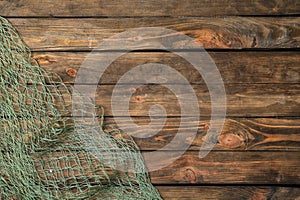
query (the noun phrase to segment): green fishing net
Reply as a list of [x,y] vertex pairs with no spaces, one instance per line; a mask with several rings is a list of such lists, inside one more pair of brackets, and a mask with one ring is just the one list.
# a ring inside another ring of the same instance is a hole
[[[0,124],[0,143],[1,147],[0,156],[0,199],[110,199],[161,199],[160,195],[150,182],[141,154],[138,148],[130,136],[113,128],[104,128],[102,117],[88,118],[85,107],[89,107],[83,97],[75,91],[73,87],[53,80],[60,80],[57,75],[42,70],[35,60],[31,58],[30,50],[25,46],[15,30],[6,19],[0,17],[0,111],[1,115]],[[79,119],[80,125],[74,126],[75,119]],[[95,120],[100,123],[98,128],[94,126]],[[74,108],[80,116],[74,116]],[[77,101],[71,101],[76,96]]]

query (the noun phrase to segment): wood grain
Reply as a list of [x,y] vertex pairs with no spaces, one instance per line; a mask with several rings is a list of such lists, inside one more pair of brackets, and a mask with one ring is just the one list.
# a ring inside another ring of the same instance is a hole
[[[37,19],[27,18],[14,18],[10,20],[19,32],[24,41],[32,50],[37,51],[58,50],[62,51],[67,50],[74,50],[78,51],[85,50],[91,50],[98,46],[104,40],[109,42],[108,49],[117,50],[122,48],[121,42],[128,41],[123,38],[120,40],[108,40],[108,38],[118,33],[135,28],[142,27],[161,27],[171,29],[191,37],[206,49],[236,49],[251,48],[255,49],[268,48],[299,48],[300,44],[300,30],[299,17],[279,18],[253,18],[249,17],[245,18],[234,17],[222,18],[174,18],[165,17],[161,18],[111,18],[89,19],[47,19],[41,18]],[[148,35],[139,38],[139,44],[132,46],[129,45],[130,49],[145,49],[154,44],[163,46],[163,42],[158,40],[166,41],[173,39],[174,35],[162,34],[152,39]],[[173,45],[169,49],[176,49],[185,47],[186,41],[176,41],[176,43],[169,42]]]
[[152,0],[145,1],[133,0],[130,1],[126,0],[89,0],[88,2],[80,0],[66,0],[62,1],[54,0],[48,0],[44,1],[40,0],[2,0],[0,3],[0,12],[2,16],[35,17],[47,17],[51,16],[62,17],[73,17],[118,16],[196,16],[241,15],[262,15],[299,14],[300,6],[299,2],[295,0],[286,1],[282,0],[277,1],[275,0],[264,1],[260,0],[247,1],[229,0],[216,0],[212,1],[198,0],[200,1],[192,0],[181,1],[179,0],[160,0],[162,1]]
[[[271,83],[300,83],[300,52],[209,52],[210,57],[211,56],[219,70],[224,83]],[[204,83],[202,76],[198,73],[194,67],[185,60],[174,53],[152,52],[132,52],[122,56],[116,60],[109,66],[107,66],[107,70],[100,80],[98,84],[114,84],[128,71],[139,65],[150,63],[160,63],[171,67],[176,70],[181,74],[192,84],[200,84]],[[39,63],[41,67],[47,71],[57,73],[65,83],[74,83],[77,73],[80,68],[84,68],[83,63],[89,54],[85,52],[36,52],[32,55]],[[172,75],[168,78],[170,82],[178,83],[177,79],[172,80]],[[95,52],[92,54],[96,57],[102,53]],[[57,82],[61,80],[53,80]]]
[[[187,100],[200,106],[201,119],[196,121],[192,116],[185,117],[189,123],[182,127],[184,133],[189,133],[191,129],[190,123],[198,122],[197,135],[194,140],[187,138],[182,144],[191,143],[190,149],[169,166],[150,173],[151,180],[156,186],[164,199],[243,199],[248,200],[273,199],[300,200],[300,192],[299,186],[300,180],[300,132],[300,59],[298,50],[300,46],[300,2],[296,0],[253,0],[249,1],[231,0],[216,0],[212,1],[200,0],[150,0],[146,1],[130,0],[67,0],[63,1],[53,0],[0,0],[0,14],[9,18],[31,50],[35,51],[34,56],[45,70],[57,72],[62,78],[63,82],[72,84],[82,63],[90,51],[96,48],[101,42],[118,33],[140,27],[160,27],[172,29],[190,37],[206,48],[218,67],[224,81],[227,95],[227,118],[222,132],[214,149],[203,160],[198,157],[200,148],[210,127],[209,117],[211,109],[209,92],[202,78],[189,63],[172,53],[160,52],[132,52],[117,59],[108,69],[99,82],[92,85],[100,84],[96,94],[90,94],[91,98],[95,97],[97,105],[103,105],[105,109],[105,125],[116,125],[116,119],[132,135],[148,131],[143,125],[150,124],[149,111],[151,106],[157,104],[164,106],[168,116],[163,127],[156,135],[142,139],[134,137],[143,154],[160,149],[170,142],[178,132],[181,114],[177,97],[166,88],[158,85],[145,85],[136,89],[130,88],[133,93],[130,99],[129,109],[134,123],[142,126],[137,131],[129,123],[128,116],[120,109],[116,109],[120,116],[112,118],[111,97],[114,85],[124,73],[138,65],[154,62],[168,65],[179,71],[191,84],[197,96],[197,102]],[[94,160],[92,167],[83,163],[84,169],[78,172],[75,160],[71,160],[75,177],[88,176],[95,173],[103,176],[100,162]],[[68,164],[63,160],[52,161],[61,153],[57,152],[34,159],[42,161],[48,171],[55,166]],[[159,128],[163,120],[159,113],[152,112],[151,124],[154,129]],[[141,42],[136,48],[148,50],[155,42],[146,36],[147,42]],[[122,45],[118,41],[110,43],[109,50],[122,50]],[[181,150],[180,146],[176,149],[168,149],[161,154],[165,155],[174,154]],[[65,104],[70,106],[69,94],[63,93],[66,102],[56,101],[57,105]],[[147,163],[147,166],[164,164],[168,160],[160,159],[158,163]],[[171,47],[176,49],[185,43],[180,41]],[[170,36],[161,34],[158,38],[169,40]],[[123,92],[119,94],[120,104],[124,103]],[[61,175],[68,177],[70,173],[65,169]],[[42,178],[49,179],[49,174],[40,174]],[[170,78],[172,84],[178,84],[177,80]],[[82,160],[88,155],[78,154]],[[178,96],[187,94],[183,91]],[[71,155],[78,155],[74,150]],[[219,184],[223,186],[215,186],[210,184]],[[267,186],[250,186],[259,184]]]
[[[227,118],[224,125],[223,129],[218,138],[218,142],[212,150],[245,150],[249,151],[254,150],[262,150],[300,151],[300,119],[255,118],[255,119],[240,118],[232,119]],[[176,150],[182,150],[182,144],[190,145],[189,150],[199,150],[204,143],[205,137],[209,128],[210,120],[201,120],[198,122],[198,126],[195,127],[195,123],[191,117],[184,125],[180,126],[180,118],[168,118],[161,129],[157,131],[156,135],[138,139],[137,134],[145,133],[149,132],[147,125],[151,122],[151,128],[157,130],[164,121],[162,118],[153,118],[151,119],[143,117],[133,118],[134,123],[140,126],[138,129],[131,126],[128,119],[118,117],[120,118],[106,118],[104,123],[108,126],[113,126],[121,128],[129,134],[133,136],[135,141],[142,150],[154,151],[164,147],[168,150],[175,150],[164,146],[172,141],[179,130],[183,130],[183,134],[189,134],[196,131],[197,134],[194,140],[188,137],[182,140],[181,143]]]
[[[105,111],[105,116],[124,117],[133,116],[138,117],[145,116],[149,116],[149,111],[151,111],[151,117],[160,117],[164,116],[173,117],[210,117],[211,113],[211,104],[210,93],[205,85],[191,85],[192,91],[196,96],[192,99],[191,93],[186,91],[186,85],[174,85],[180,88],[175,94],[169,89],[170,85],[126,85],[126,88],[116,91],[114,89],[114,85],[80,85],[80,91],[88,92],[83,95],[89,100],[94,98],[96,107],[103,107]],[[229,117],[295,117],[299,116],[300,110],[300,84],[278,84],[274,85],[268,84],[225,84],[226,94],[226,116]],[[59,110],[63,111],[63,116],[70,116],[72,109],[72,101],[71,94],[73,89],[70,86],[67,91],[64,87],[48,86],[49,91],[53,93],[54,97],[53,102]],[[215,106],[215,111],[214,116],[223,116],[221,106],[225,105]],[[185,114],[181,110],[181,105],[179,101],[185,101],[189,101],[189,106],[185,105]],[[199,106],[199,112],[195,112],[196,106]],[[99,115],[103,112],[99,109]],[[16,113],[18,113],[18,108],[16,107]],[[112,102],[114,102],[114,106],[112,108]],[[111,96],[114,91],[114,97]],[[57,98],[59,93],[61,97]],[[161,105],[159,106],[152,107],[155,105]],[[94,88],[96,91],[94,94]]]
[[[258,116],[262,117],[266,116],[271,117],[298,116],[300,112],[300,84],[278,84],[274,85],[268,84],[225,84],[227,104],[227,117],[237,116],[242,117]],[[97,90],[96,94],[88,94],[90,98],[95,99],[96,105],[105,107],[104,108],[106,116],[128,116],[127,113],[128,109],[131,116],[149,116],[150,107],[156,104],[163,106],[166,111],[168,117],[189,116],[186,114],[182,114],[178,98],[181,97],[187,97],[191,94],[186,93],[185,86],[180,86],[182,89],[175,95],[168,89],[168,85],[163,86],[159,85],[143,85],[139,87],[135,85],[128,87],[128,90],[133,93],[128,101],[126,98],[127,89],[115,93],[114,100],[116,104],[114,111],[119,115],[113,115],[111,103],[112,99],[112,93],[114,89],[114,85],[102,85],[100,86],[93,86]],[[197,99],[187,98],[191,105],[199,105],[201,116],[210,116],[211,110],[211,102],[209,92],[205,85],[192,85],[192,87]],[[155,109],[151,111],[151,116],[162,116],[162,109]],[[66,102],[55,102],[59,104],[63,103],[71,105],[70,96],[63,92],[63,96],[66,97]],[[87,85],[80,89],[91,91],[91,86]],[[120,107],[123,105],[129,101],[129,108]],[[216,115],[220,114],[217,110]]]
[[[168,165],[155,171],[150,172],[150,176],[152,183],[157,184],[220,184],[224,183],[239,184],[299,184],[300,178],[299,172],[300,156],[299,152],[215,152],[211,152],[204,158],[200,159],[198,151],[193,151],[181,152],[184,154],[170,164],[166,164],[167,160],[164,158],[170,158],[170,156],[178,156],[178,151],[163,151],[159,153],[159,157],[154,164],[154,162],[147,162],[145,163],[148,169],[155,165],[156,167]],[[72,170],[82,169],[78,172],[78,176],[83,173],[89,177],[95,175],[103,176],[103,173],[99,164],[90,167],[83,165],[80,167],[78,162],[72,162]],[[72,175],[67,169],[62,175],[65,179]],[[55,172],[60,169],[60,165],[56,165],[52,167],[49,165],[53,172]],[[55,156],[51,156],[48,152],[46,159],[50,157],[54,158],[58,156],[58,152],[54,152]],[[90,155],[92,163],[97,163],[96,158]],[[84,160],[85,156],[81,154],[78,154],[79,158]],[[67,158],[66,152],[62,152],[62,157]],[[144,155],[146,152],[142,152]]]
[[[274,200],[277,199],[294,200],[298,200],[300,196],[300,189],[296,187],[292,187],[260,186],[222,186],[224,187],[216,186],[156,186],[160,193],[163,199],[180,200],[261,200],[270,199]],[[0,200],[3,200],[0,196]]]
[[181,200],[264,200],[269,199],[276,200],[274,199],[298,200],[300,197],[300,189],[291,187],[269,187],[263,186],[265,187],[243,186],[226,186],[222,187],[212,186],[157,186],[157,188],[164,199]]
[[[203,159],[199,159],[197,150],[196,152],[187,152],[172,164],[162,169],[150,173],[152,182],[158,184],[166,184],[170,183],[177,184],[184,183],[188,184],[203,183],[216,183],[263,184],[276,184],[280,183],[289,184],[299,184],[300,178],[299,174],[300,154],[297,152],[244,152],[211,152]],[[162,164],[166,161],[161,159],[161,163],[154,163],[157,164]],[[152,163],[146,163],[147,167]],[[168,155],[173,152],[166,152]]]
[[[193,118],[187,118],[183,120],[178,117],[167,118],[165,122],[161,117],[152,118],[144,117],[132,117],[133,123],[141,127],[133,127],[128,117],[106,117],[104,121],[106,131],[109,132],[112,126],[122,131],[115,136],[118,138],[125,135],[124,133],[131,135],[141,150],[146,151],[154,151],[163,148],[166,150],[185,150],[184,145],[189,146],[188,150],[193,150],[197,151],[201,147],[207,150],[203,145],[207,139],[207,135],[211,122],[208,118],[197,121]],[[274,150],[279,151],[300,151],[300,118],[283,118],[279,119],[275,118],[226,118],[223,128],[220,134],[216,137],[217,143],[212,150],[233,151],[270,151]],[[179,140],[180,141],[175,148],[167,145],[174,140],[179,131],[182,136]],[[66,123],[73,131],[74,123],[74,118],[68,118]],[[23,136],[25,142],[29,142],[31,137],[35,133],[28,133]],[[25,118],[18,121],[22,124],[27,124],[30,120]],[[1,120],[2,126],[8,126],[4,120]],[[87,123],[92,119],[86,118]],[[142,133],[144,138],[139,137]],[[154,134],[151,133],[155,130]]]

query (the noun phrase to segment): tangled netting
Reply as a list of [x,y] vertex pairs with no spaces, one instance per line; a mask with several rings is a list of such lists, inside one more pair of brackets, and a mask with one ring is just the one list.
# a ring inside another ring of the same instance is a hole
[[[83,117],[86,111],[77,99],[84,98],[76,93],[72,87],[56,81],[59,77],[54,74],[46,72],[40,68],[35,60],[31,58],[30,50],[25,46],[15,30],[6,19],[0,18],[0,110],[1,114],[0,129],[0,143],[1,147],[0,156],[0,199],[109,199],[161,199],[160,195],[150,182],[141,154],[138,148],[130,136],[113,128],[105,129],[101,117],[93,119]],[[72,111],[74,108],[82,109],[75,112],[83,114],[79,117],[80,125],[74,126],[74,121],[76,117]],[[94,128],[89,121],[98,120],[101,128]],[[77,98],[76,105],[72,105],[72,98],[75,94]],[[125,170],[130,168],[138,170]],[[84,137],[87,141],[83,142]]]

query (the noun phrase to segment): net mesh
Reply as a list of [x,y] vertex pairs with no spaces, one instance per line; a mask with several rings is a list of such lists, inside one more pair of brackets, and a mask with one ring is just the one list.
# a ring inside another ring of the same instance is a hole
[[[161,199],[160,195],[150,182],[141,154],[138,148],[130,136],[112,128],[104,128],[102,117],[96,118],[85,117],[88,109],[84,109],[87,101],[70,86],[64,84],[57,75],[42,70],[36,61],[32,59],[30,51],[23,43],[16,31],[6,19],[0,17],[0,110],[1,114],[0,129],[0,143],[1,147],[0,156],[0,199]],[[75,118],[79,119],[80,125],[74,126]],[[76,106],[72,105],[72,99],[76,96]],[[92,126],[96,121],[100,123],[99,127]],[[80,116],[74,116],[74,108]],[[52,80],[60,80],[58,84]],[[125,170],[130,168],[135,170]]]

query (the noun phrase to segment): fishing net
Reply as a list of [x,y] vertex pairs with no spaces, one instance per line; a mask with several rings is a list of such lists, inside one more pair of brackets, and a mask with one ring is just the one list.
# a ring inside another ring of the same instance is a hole
[[[0,143],[1,147],[0,156],[0,199],[110,199],[161,199],[160,195],[150,182],[141,154],[138,148],[130,136],[113,128],[104,128],[102,117],[89,118],[84,114],[90,114],[85,107],[89,107],[83,97],[75,91],[73,87],[62,83],[58,76],[52,73],[48,73],[40,68],[36,61],[31,57],[30,50],[25,46],[15,30],[6,19],[0,17],[0,110],[1,114],[0,129]],[[76,116],[81,124],[74,127]],[[72,99],[76,96],[76,105],[72,105]],[[92,126],[96,121],[100,123],[99,127]],[[78,108],[75,113],[82,115],[74,116],[73,110]],[[52,80],[60,80],[58,84]],[[130,168],[136,170],[126,170]]]

